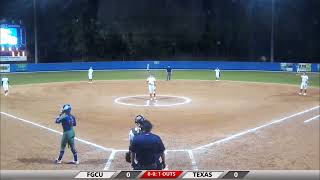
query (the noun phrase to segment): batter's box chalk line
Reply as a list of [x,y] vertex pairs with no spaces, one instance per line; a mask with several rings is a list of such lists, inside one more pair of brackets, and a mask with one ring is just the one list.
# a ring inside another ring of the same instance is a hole
[[304,123],[308,123],[314,120],[319,120],[320,119],[320,115],[318,115],[316,116],[311,118],[304,121]]
[[[190,98],[182,96],[164,95],[157,95],[158,99],[153,101],[149,100],[149,96],[147,95],[135,95],[131,96],[124,96],[116,98],[114,101],[117,104],[128,106],[143,107],[153,106],[158,107],[168,107],[182,105],[190,103],[192,101]],[[178,100],[180,100],[183,102],[179,102],[167,103],[169,102],[164,103],[161,101],[164,101],[163,98],[167,98],[166,99],[170,98]],[[139,100],[143,102],[137,103],[133,103],[125,102],[125,101],[130,99],[141,99]]]
[[[316,109],[318,109],[318,112],[320,106],[316,106],[300,112],[299,112],[283,118],[276,120],[274,120],[258,127],[246,130],[230,136],[198,147],[191,149],[178,149],[166,150],[166,153],[171,152],[187,152],[191,161],[192,167],[195,171],[196,170],[198,169],[196,163],[195,157],[194,156],[193,151],[201,150],[205,150],[210,147],[221,143],[224,143],[239,137],[256,131],[269,126],[273,125],[277,123],[280,123],[291,118],[307,113]],[[105,151],[111,152],[109,156],[108,160],[105,165],[104,170],[108,170],[111,166],[113,160],[117,152],[126,152],[129,150],[119,150],[112,148],[108,148],[88,141],[80,138],[75,138],[77,141]],[[57,134],[62,135],[63,133],[59,131],[52,129],[31,121],[15,116],[5,112],[1,112],[1,115],[4,115],[12,118],[32,125],[49,131]],[[312,120],[317,118],[320,116],[315,116],[317,117],[312,118]],[[309,122],[308,120],[305,121]]]

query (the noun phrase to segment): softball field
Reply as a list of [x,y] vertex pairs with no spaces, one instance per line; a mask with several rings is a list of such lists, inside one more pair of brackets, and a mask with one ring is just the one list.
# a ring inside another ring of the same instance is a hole
[[[124,155],[128,148],[128,132],[134,125],[133,118],[140,113],[148,118],[154,125],[154,133],[160,135],[166,147],[168,169],[184,170],[225,169],[234,169],[271,170],[275,169],[293,170],[297,169],[312,170],[319,170],[319,131],[319,87],[309,87],[307,96],[298,96],[298,84],[284,84],[253,82],[198,80],[174,80],[170,81],[158,80],[157,85],[157,91],[158,99],[155,103],[148,101],[147,87],[144,79],[122,80],[100,80],[90,84],[86,82],[84,77],[84,81],[51,82],[14,85],[10,87],[10,95],[5,97],[1,91],[1,169],[24,169],[45,170],[57,169],[96,170],[116,170],[131,169],[130,164],[125,162]],[[61,107],[64,103],[69,103],[74,107],[72,112],[77,118],[78,124],[76,128],[76,145],[79,153],[80,165],[71,165],[66,163],[72,160],[70,150],[66,151],[63,165],[57,165],[53,163],[58,154],[62,129],[60,125],[53,123]]]

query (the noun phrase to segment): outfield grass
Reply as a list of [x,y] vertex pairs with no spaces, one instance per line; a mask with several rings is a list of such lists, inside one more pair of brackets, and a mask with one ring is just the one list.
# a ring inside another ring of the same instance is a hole
[[[284,72],[269,72],[247,71],[222,71],[222,80],[244,81],[257,82],[275,83],[290,84],[299,84],[301,80],[300,76],[294,73]],[[51,72],[31,73],[27,73],[5,74],[9,79],[11,85],[38,83],[58,82],[71,81],[87,81],[87,71],[73,71],[71,72]],[[146,71],[130,70],[125,71],[94,71],[94,80],[123,80],[142,79],[146,79],[148,74]],[[172,79],[181,79],[204,80],[215,80],[215,72],[206,70],[177,70],[173,72]],[[319,73],[308,73],[310,85],[315,87],[319,87],[320,75]],[[166,78],[166,73],[163,69],[162,71],[150,71],[155,75],[157,79],[162,79],[162,80]]]

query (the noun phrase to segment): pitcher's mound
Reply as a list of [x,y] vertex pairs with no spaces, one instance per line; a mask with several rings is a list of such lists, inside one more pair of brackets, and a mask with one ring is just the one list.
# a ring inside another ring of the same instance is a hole
[[116,102],[115,103],[128,106],[139,106],[143,107],[148,106],[152,106],[165,107],[181,105],[186,104],[191,102],[191,99],[186,97],[179,96],[163,95],[158,95],[156,99],[157,100],[150,100],[150,97],[147,95],[134,95],[136,96],[131,96],[119,97],[114,100]]

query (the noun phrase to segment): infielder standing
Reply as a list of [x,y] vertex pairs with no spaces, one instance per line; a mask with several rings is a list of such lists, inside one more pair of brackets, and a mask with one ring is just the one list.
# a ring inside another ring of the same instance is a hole
[[300,91],[299,95],[302,95],[303,89],[304,91],[303,95],[305,96],[307,95],[308,81],[308,77],[305,72],[301,75],[301,80]]
[[156,100],[156,81],[155,77],[151,74],[150,75],[147,79],[148,88],[150,96],[150,99],[151,101]]
[[91,66],[88,71],[88,83],[92,83],[93,73],[93,69]]
[[220,79],[220,71],[218,67],[213,71],[215,71],[216,77],[216,81],[219,81]]
[[74,159],[72,162],[72,164],[79,164],[77,153],[75,146],[74,140],[75,136],[75,132],[73,127],[76,126],[76,121],[75,117],[71,114],[71,105],[67,104],[65,104],[62,109],[61,112],[61,114],[57,117],[55,122],[59,124],[60,123],[62,124],[63,130],[63,135],[61,140],[61,144],[59,157],[55,160],[55,163],[60,164],[62,163],[62,160],[64,153],[66,145],[68,144],[73,154]]
[[4,95],[7,96],[9,92],[9,79],[7,77],[3,77],[2,80],[2,86],[4,91]]

